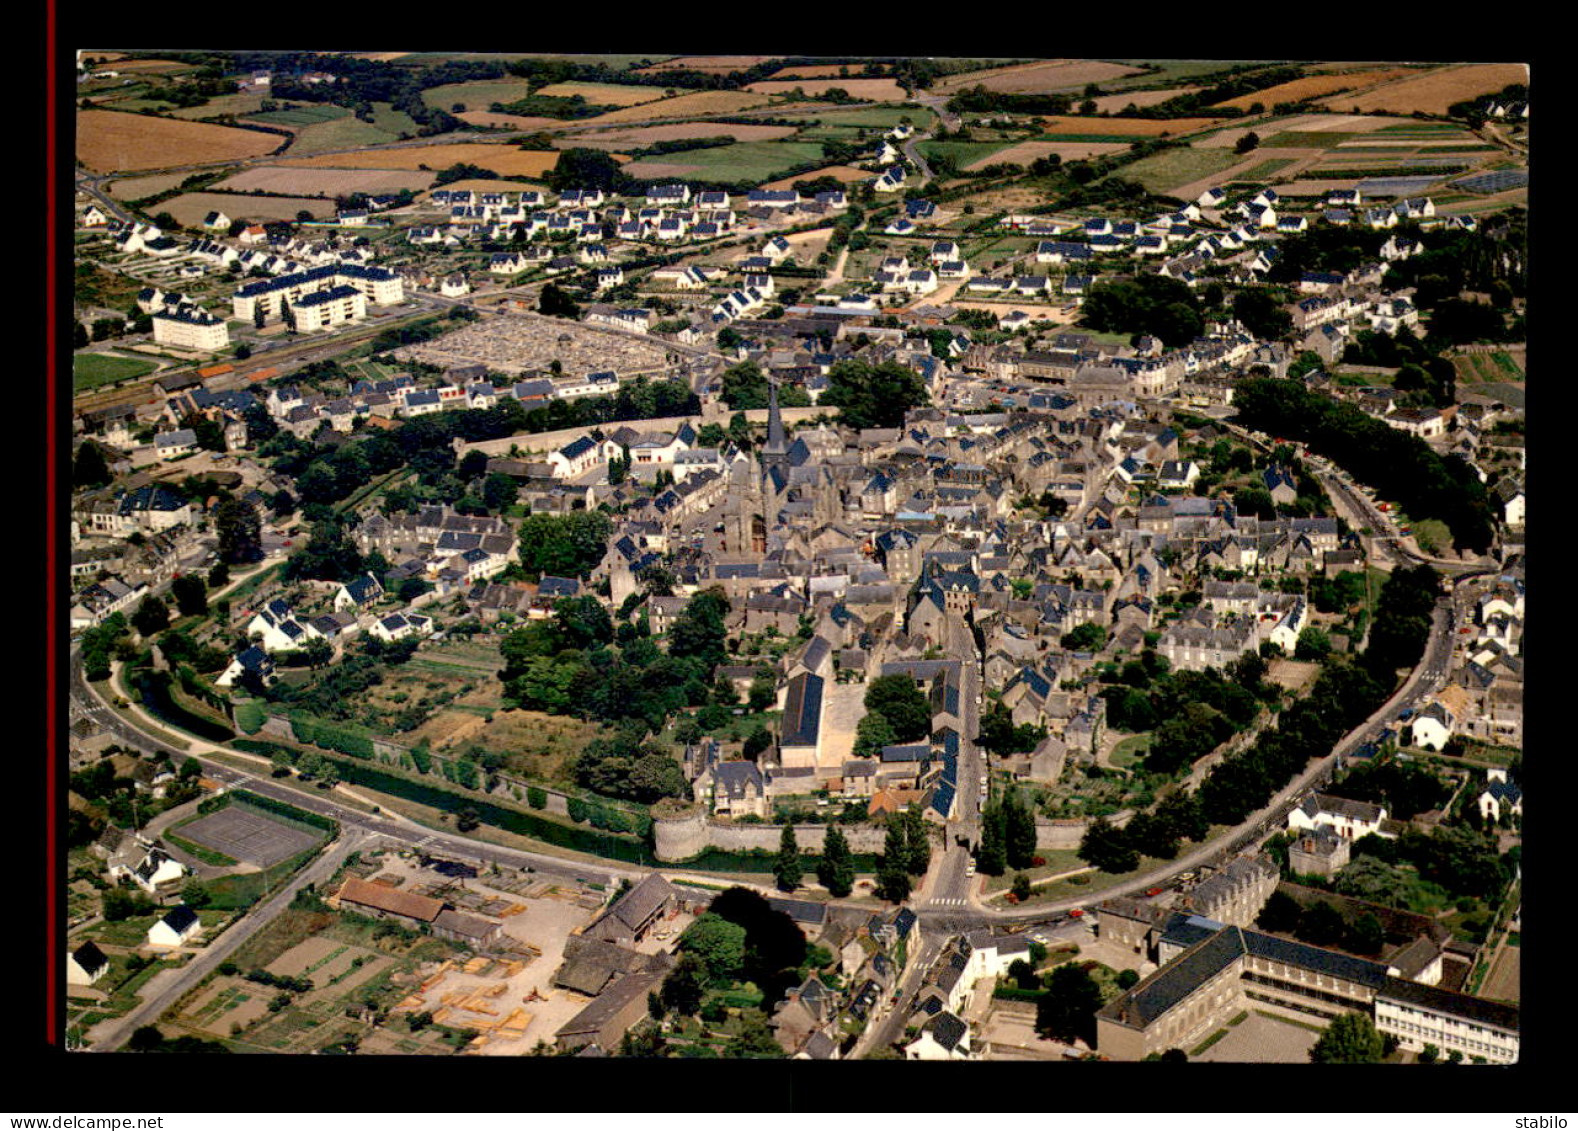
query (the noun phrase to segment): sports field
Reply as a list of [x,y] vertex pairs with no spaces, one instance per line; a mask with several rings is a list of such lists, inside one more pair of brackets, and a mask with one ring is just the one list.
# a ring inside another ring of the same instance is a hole
[[323,839],[323,835],[282,823],[246,806],[232,803],[224,809],[181,827],[178,832],[182,838],[229,857],[266,868],[308,849]]

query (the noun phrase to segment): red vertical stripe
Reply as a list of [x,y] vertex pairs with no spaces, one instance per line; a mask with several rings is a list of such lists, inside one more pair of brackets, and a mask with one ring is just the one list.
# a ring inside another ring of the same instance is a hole
[[57,332],[58,306],[57,285],[58,167],[57,138],[56,7],[54,0],[48,0],[45,11],[46,55],[46,233],[46,363],[45,410],[46,432],[46,669],[46,804],[45,813],[46,859],[50,863],[46,880],[46,936],[48,951],[45,976],[47,1043],[57,1043],[61,989],[58,981],[60,904],[59,871],[60,838],[57,820],[57,777],[61,753],[57,737],[57,631],[57,505]]

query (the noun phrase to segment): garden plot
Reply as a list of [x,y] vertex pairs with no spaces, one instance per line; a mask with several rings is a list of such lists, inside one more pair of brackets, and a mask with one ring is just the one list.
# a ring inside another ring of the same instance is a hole
[[323,835],[291,827],[244,806],[233,804],[226,808],[180,828],[179,835],[197,845],[232,858],[266,868],[312,848],[323,839]]

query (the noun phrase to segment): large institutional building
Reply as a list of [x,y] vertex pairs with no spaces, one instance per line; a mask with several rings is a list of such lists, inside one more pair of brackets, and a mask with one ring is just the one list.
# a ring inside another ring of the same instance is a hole
[[[363,312],[366,304],[389,305],[403,301],[403,284],[399,274],[384,268],[342,264],[331,264],[273,278],[256,280],[243,285],[232,295],[233,315],[236,319],[251,321],[260,305],[267,321],[281,317],[283,302],[297,310],[308,295],[324,291],[334,292],[344,288],[352,288],[363,297]],[[319,321],[319,325],[334,323]]]

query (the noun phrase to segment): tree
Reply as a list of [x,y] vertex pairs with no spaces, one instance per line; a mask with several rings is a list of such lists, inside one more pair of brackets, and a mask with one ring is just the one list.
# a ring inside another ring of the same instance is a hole
[[73,350],[82,349],[90,343],[89,332],[82,322],[76,320],[73,324]]
[[1349,926],[1345,940],[1346,948],[1359,954],[1374,955],[1379,954],[1385,942],[1385,935],[1383,925],[1375,914],[1367,911],[1361,915]]
[[780,847],[773,869],[776,882],[781,890],[792,891],[798,887],[804,874],[804,866],[796,840],[794,826],[786,823],[783,828],[780,840]]
[[80,488],[89,488],[107,485],[113,478],[103,451],[99,444],[91,440],[86,440],[78,447],[72,470],[73,486]]
[[922,810],[913,805],[905,811],[902,818],[905,840],[904,854],[906,870],[912,875],[920,876],[925,874],[930,864],[931,848]]
[[1106,643],[1106,631],[1104,627],[1092,621],[1078,626],[1060,639],[1060,646],[1069,651],[1099,651]]
[[753,1009],[741,1014],[739,1030],[725,1048],[725,1055],[729,1057],[757,1059],[785,1059],[788,1055],[778,1042],[762,1011]]
[[882,898],[895,903],[900,903],[907,899],[911,890],[911,878],[907,870],[899,863],[884,863],[878,871],[876,893]]
[[186,574],[174,579],[171,586],[171,594],[175,597],[179,613],[183,616],[203,615],[208,612],[207,588],[202,577],[196,574]]
[[1234,145],[1234,151],[1238,154],[1245,154],[1258,147],[1260,140],[1259,136],[1253,131],[1249,131],[1237,140]]
[[1005,857],[1007,866],[1015,868],[1023,868],[1030,865],[1035,855],[1037,834],[1033,811],[1016,790],[1011,789],[1004,799],[1003,808]]
[[816,873],[819,882],[836,898],[847,897],[853,888],[855,869],[852,855],[845,833],[835,824],[829,824],[825,835],[822,853],[817,863]]
[[829,373],[829,386],[818,403],[840,406],[840,422],[854,428],[889,428],[901,426],[908,408],[931,403],[924,383],[916,372],[896,362],[889,361],[874,365],[860,360],[846,360],[835,363]]
[[1139,854],[1128,842],[1123,831],[1115,827],[1104,817],[1098,817],[1089,826],[1078,850],[1079,857],[1102,871],[1113,873],[1122,873],[1134,870],[1139,862]]
[[1310,1060],[1315,1063],[1334,1064],[1353,1064],[1380,1063],[1384,1057],[1384,1043],[1372,1020],[1363,1013],[1344,1013],[1332,1022],[1309,1052]]
[[1032,891],[1030,876],[1024,872],[1016,872],[1011,887],[1011,893],[1016,900],[1023,901],[1030,898]]
[[1037,1004],[1035,1027],[1038,1033],[1066,1043],[1081,1039],[1094,1045],[1095,1014],[1102,1004],[1100,987],[1086,970],[1072,962],[1055,968],[1048,982],[1048,991]]
[[662,983],[659,994],[662,1004],[669,1010],[684,1016],[693,1016],[699,1009],[706,990],[707,970],[704,962],[695,953],[682,953]]
[[866,711],[880,713],[892,727],[895,742],[903,743],[916,741],[929,735],[932,714],[929,700],[921,691],[913,678],[903,673],[874,678],[868,685],[864,700]]
[[144,637],[151,637],[166,628],[170,621],[168,604],[157,595],[151,594],[145,597],[131,617],[131,625]]
[[747,928],[710,911],[702,914],[681,935],[678,946],[682,952],[693,955],[702,963],[708,977],[712,982],[725,983],[739,973],[744,961],[747,936]]
[[1256,919],[1256,925],[1267,932],[1278,933],[1293,933],[1297,928],[1301,913],[1301,906],[1289,895],[1280,891],[1273,891]]
[[214,511],[220,561],[228,565],[247,564],[260,561],[263,556],[261,541],[261,522],[254,507],[249,503],[226,494],[216,504]]
[[1331,645],[1329,636],[1324,629],[1312,624],[1302,629],[1298,637],[1295,649],[1295,659],[1303,661],[1321,661],[1331,653]]

